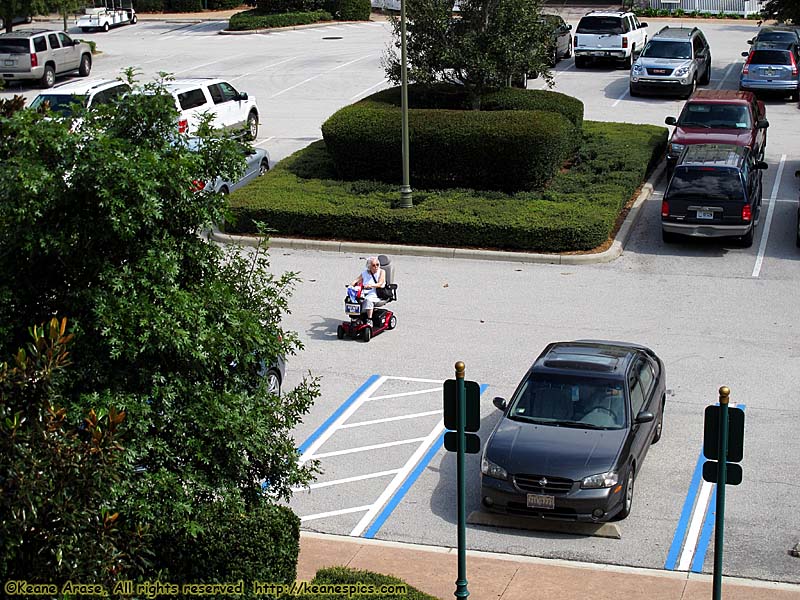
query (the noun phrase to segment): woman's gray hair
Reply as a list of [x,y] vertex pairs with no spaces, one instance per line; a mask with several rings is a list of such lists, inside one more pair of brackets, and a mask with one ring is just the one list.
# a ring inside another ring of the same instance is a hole
[[366,266],[367,270],[369,269],[373,262],[379,263],[378,264],[380,268],[380,262],[377,256],[372,256],[366,259]]

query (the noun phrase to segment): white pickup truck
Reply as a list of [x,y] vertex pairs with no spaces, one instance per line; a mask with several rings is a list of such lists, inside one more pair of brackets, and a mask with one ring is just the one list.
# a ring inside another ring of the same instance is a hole
[[84,32],[100,30],[107,32],[112,27],[127,24],[135,24],[138,19],[132,6],[129,8],[115,7],[102,7],[86,8],[83,15],[78,18],[77,25]]
[[622,62],[627,69],[631,67],[634,57],[640,54],[648,40],[647,29],[648,24],[639,22],[636,16],[632,12],[610,11],[592,11],[582,17],[575,32],[574,43],[575,67],[580,68],[586,67],[589,61],[601,58],[612,59]]

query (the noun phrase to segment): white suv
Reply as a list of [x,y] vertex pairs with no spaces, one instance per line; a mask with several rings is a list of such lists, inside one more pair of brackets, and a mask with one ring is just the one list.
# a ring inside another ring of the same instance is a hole
[[130,85],[118,79],[92,79],[71,82],[60,85],[38,95],[30,104],[30,108],[38,109],[47,103],[52,111],[67,117],[72,116],[74,104],[78,104],[90,108],[103,104],[110,103],[120,96],[131,91]]
[[574,39],[575,68],[584,68],[590,60],[603,57],[621,61],[626,68],[630,69],[634,57],[641,53],[648,39],[646,28],[648,24],[639,22],[635,14],[631,12],[611,11],[591,11],[582,17],[577,27]]
[[175,99],[176,107],[180,113],[178,126],[181,133],[185,132],[191,134],[195,134],[204,112],[213,115],[212,126],[228,130],[245,130],[246,137],[251,140],[255,140],[258,132],[259,122],[259,112],[254,98],[248,97],[247,93],[237,91],[233,86],[221,79],[201,78],[177,79],[165,82],[164,87]]

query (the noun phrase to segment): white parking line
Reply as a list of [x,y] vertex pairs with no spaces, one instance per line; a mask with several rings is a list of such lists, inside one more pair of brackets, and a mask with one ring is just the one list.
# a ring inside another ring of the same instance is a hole
[[434,410],[430,411],[385,418],[344,424],[339,427],[341,429],[365,426],[402,420],[418,418],[441,414],[443,410]]
[[384,78],[384,79],[363,91],[358,93],[350,98],[350,100],[353,100],[363,95],[365,95],[372,90],[377,87],[388,82],[388,78]]
[[265,66],[239,76],[232,78],[228,79],[228,81],[234,81],[242,78],[248,76],[255,74],[270,68],[276,66],[289,62],[299,57],[295,56],[284,60],[269,64]]
[[703,481],[696,505],[694,509],[684,548],[679,562],[675,570],[688,571],[696,548],[701,528],[709,502],[710,495],[713,488],[713,484]]
[[232,60],[236,58],[250,54],[251,53],[241,53],[236,55],[198,65],[185,69],[178,71],[174,71],[173,74],[179,74],[184,73],[205,67],[222,62]]
[[715,89],[719,90],[722,86],[730,73],[732,69],[736,64],[737,63],[733,63],[727,68],[723,76],[719,81],[715,87]]
[[351,477],[319,483],[314,483],[307,486],[297,486],[292,488],[292,492],[298,492],[344,484],[392,475],[398,473],[401,469],[393,469],[384,471]]
[[776,199],[786,159],[785,153],[781,158],[770,198],[770,202],[767,214],[763,232],[754,268],[752,273],[752,277],[758,277],[762,266],[765,251],[768,239],[770,227],[776,203]]
[[414,382],[429,383],[433,383],[442,384],[445,382],[442,380],[436,380],[416,378],[406,377],[396,377],[394,376],[390,378],[393,380]]
[[629,89],[626,89],[624,93],[612,104],[612,107],[616,107],[629,93]]
[[316,459],[350,454],[391,447],[410,444],[424,441],[426,438],[422,437],[420,438],[413,438],[401,440],[351,448],[323,453],[315,454],[310,457]]
[[370,509],[372,505],[362,506],[342,509],[300,517],[301,522],[319,519],[353,513],[356,512],[362,512]]
[[393,394],[378,396],[369,397],[368,401],[387,399],[408,396],[425,394],[435,392],[442,392],[442,387],[437,387],[437,388],[418,390]]
[[266,143],[275,138],[275,136],[271,136],[265,139],[260,142],[253,144],[253,146],[261,146],[261,145]]
[[306,79],[274,94],[269,98],[271,99],[281,95],[304,84],[344,67],[373,56],[374,55],[370,54],[337,66],[329,70]]

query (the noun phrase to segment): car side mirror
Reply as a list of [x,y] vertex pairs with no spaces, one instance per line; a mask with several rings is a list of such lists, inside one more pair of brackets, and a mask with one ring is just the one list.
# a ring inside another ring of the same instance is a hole
[[668,116],[665,120],[665,124],[670,125],[675,125],[677,124],[677,120],[676,118],[672,116]]
[[642,411],[638,413],[635,419],[635,423],[639,424],[643,423],[652,422],[655,418],[653,413],[646,411]]
[[746,57],[748,57],[750,53],[746,51],[741,53],[741,56]]
[[755,166],[756,169],[764,170],[768,169],[768,165],[766,162],[762,161],[758,161]]
[[572,25],[570,24],[566,24],[566,30],[570,30],[572,29]]
[[507,410],[507,402],[505,398],[500,397],[496,397],[493,399],[493,403],[495,407],[503,411]]
[[754,40],[754,38],[750,38],[752,39],[747,40],[747,43],[751,45],[753,44]]
[[237,99],[240,101],[244,101],[248,100],[248,94],[245,92],[240,92]]
[[759,129],[765,129],[769,127],[769,121],[765,119],[759,119],[756,124],[756,128]]
[[640,22],[639,27],[640,28],[644,28],[648,27],[648,23],[644,22]]

